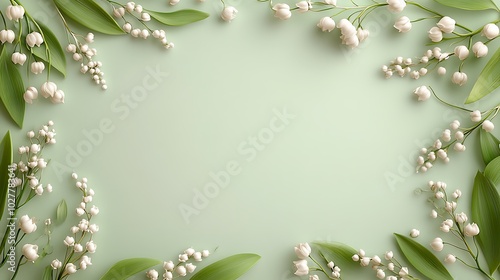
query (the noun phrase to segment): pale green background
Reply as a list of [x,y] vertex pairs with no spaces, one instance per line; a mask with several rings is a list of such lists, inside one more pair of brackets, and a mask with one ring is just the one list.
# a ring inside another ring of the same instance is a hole
[[[203,10],[213,15],[205,21],[184,27],[166,29],[169,40],[175,42],[175,48],[167,51],[151,38],[147,41],[126,36],[110,37],[96,34],[95,43],[110,89],[103,93],[79,72],[78,64],[68,60],[68,76],[64,81],[54,73],[53,78],[66,93],[65,105],[53,105],[41,99],[27,108],[24,130],[18,129],[2,115],[0,122],[2,134],[8,129],[13,133],[15,147],[23,144],[25,131],[37,128],[49,120],[55,121],[58,143],[45,153],[53,164],[68,165],[67,154],[87,140],[83,132],[98,129],[101,120],[111,120],[114,131],[104,135],[76,165],[67,168],[89,178],[90,186],[96,190],[95,203],[102,210],[97,219],[101,231],[94,237],[99,249],[92,257],[93,265],[72,279],[97,279],[117,260],[132,257],[148,257],[172,261],[186,248],[217,250],[210,258],[196,265],[202,266],[235,253],[250,252],[260,254],[263,258],[243,279],[299,279],[292,275],[293,246],[300,242],[323,241],[340,241],[365,250],[371,255],[395,249],[392,232],[407,234],[413,227],[421,230],[420,242],[427,245],[435,236],[444,236],[438,230],[439,222],[430,219],[425,197],[413,195],[415,188],[425,186],[428,180],[445,180],[451,189],[461,188],[466,199],[459,207],[467,212],[471,182],[478,168],[483,168],[474,135],[467,140],[468,148],[465,154],[452,153],[450,165],[439,164],[425,175],[413,173],[415,153],[423,143],[428,144],[455,118],[466,119],[467,115],[448,109],[434,100],[419,104],[411,92],[415,87],[425,84],[432,85],[441,96],[459,104],[465,99],[472,82],[461,88],[451,85],[449,79],[454,67],[444,79],[433,74],[417,81],[395,77],[386,81],[379,68],[397,56],[418,57],[425,51],[426,33],[432,22],[424,22],[407,34],[399,34],[391,27],[397,16],[382,9],[366,20],[365,25],[371,32],[370,38],[353,51],[340,44],[339,31],[323,33],[315,26],[319,18],[327,14],[296,14],[287,22],[276,20],[266,4],[250,0],[225,2],[239,9],[238,17],[228,25],[220,19],[221,4],[214,0],[202,3],[192,0],[184,0],[174,9],[191,8]],[[178,209],[181,204],[191,205],[194,194],[212,180],[208,173],[222,171],[230,160],[238,162],[242,171],[197,215],[193,215],[187,225]],[[42,221],[51,214],[57,203],[64,196],[72,213],[80,198],[68,177],[71,172],[49,169],[43,179],[54,184],[54,193],[40,198],[34,207],[46,207],[46,211],[26,212]],[[236,150],[240,144],[269,126],[275,110],[284,109],[296,117],[251,161]],[[141,84],[148,71],[157,67],[168,74],[125,118],[111,108],[115,102]],[[71,215],[67,222],[57,229],[53,242],[59,246],[77,218]],[[458,264],[449,267],[457,279],[474,279],[480,276]],[[164,1],[143,1],[142,6],[159,10],[174,10]],[[465,66],[471,78],[487,60],[483,59]],[[363,274],[343,274],[345,280],[374,277],[368,267]],[[47,4],[34,14],[40,17],[50,15]],[[473,106],[485,109],[494,97]],[[43,82],[42,76],[31,80],[36,87]],[[56,32],[63,32],[57,23],[51,22]],[[413,8],[403,14],[417,17]],[[398,181],[388,183],[387,176],[397,177]],[[443,259],[447,249],[437,255]],[[62,258],[59,251],[52,256]]]

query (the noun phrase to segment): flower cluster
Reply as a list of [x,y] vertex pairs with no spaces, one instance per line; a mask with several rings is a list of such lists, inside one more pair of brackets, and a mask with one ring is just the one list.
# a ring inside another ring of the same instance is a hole
[[[309,275],[309,280],[318,280],[319,276],[316,274],[310,274],[311,271],[320,271],[330,279],[340,279],[340,267],[336,265],[333,261],[329,260],[322,254],[320,254],[326,264],[327,269],[322,265],[311,255],[312,251],[311,246],[307,243],[299,243],[294,249],[295,253],[299,260],[293,261],[293,265],[296,270],[294,274],[298,276],[302,276]],[[316,266],[309,267],[308,260],[306,259],[311,259]]]
[[[165,271],[162,276],[164,280],[171,280],[175,278],[182,277],[186,276],[189,273],[193,273],[197,267],[193,263],[188,261],[194,260],[193,261],[199,262],[208,257],[210,254],[209,250],[196,251],[192,248],[188,248],[181,254],[179,254],[177,264],[172,261],[165,261],[163,264],[163,268]],[[147,278],[153,280],[157,280],[159,276],[159,272],[155,269],[152,269],[146,272]]]
[[[454,19],[448,16],[442,16],[434,12],[430,11],[435,16],[441,16],[440,20],[428,32],[428,37],[434,43],[438,43],[444,40],[457,40],[468,39],[468,45],[458,45],[449,50],[444,50],[437,46],[431,49],[426,50],[422,56],[415,60],[408,58],[398,57],[389,64],[382,67],[385,77],[389,78],[396,74],[401,77],[408,76],[413,79],[418,79],[427,74],[429,70],[437,69],[437,73],[442,76],[446,75],[447,70],[442,64],[454,55],[460,62],[458,69],[451,75],[451,82],[457,85],[462,86],[466,84],[468,80],[468,76],[462,69],[464,65],[464,61],[468,58],[471,51],[477,59],[487,56],[488,52],[487,44],[498,36],[500,32],[499,27],[493,23],[488,23],[478,30],[471,30],[461,25],[458,25]],[[411,31],[412,26],[412,21],[406,16],[402,16],[395,21],[394,28],[403,33]],[[484,42],[480,40],[473,42],[473,37],[478,34],[484,36],[487,40]],[[466,32],[462,34],[455,32],[457,26]]]
[[[481,270],[477,258],[478,250],[470,249],[477,246],[476,241],[472,242],[469,238],[473,238],[480,233],[480,229],[476,223],[470,222],[468,217],[464,212],[460,212],[457,210],[460,197],[461,199],[462,193],[460,189],[454,190],[450,197],[447,192],[447,183],[438,181],[428,181],[428,189],[423,191],[430,191],[432,194],[428,200],[433,204],[433,208],[431,211],[431,217],[435,219],[441,218],[440,231],[452,236],[456,240],[463,243],[463,247],[459,246],[455,244],[446,242],[440,237],[433,239],[430,245],[433,250],[441,252],[448,243],[453,248],[458,248],[468,253],[477,266],[478,270]],[[464,263],[467,262],[452,254],[447,254],[444,260],[445,263],[454,263],[457,259]],[[471,267],[474,266],[466,264]]]
[[[174,43],[167,41],[165,30],[153,30],[148,27],[145,23],[151,20],[150,14],[144,10],[143,6],[134,2],[128,2],[124,5],[116,6],[113,7],[113,14],[116,19],[121,19],[125,22],[122,26],[123,30],[131,35],[132,37],[146,39],[151,36],[159,40],[162,45],[167,49],[170,49],[174,47]],[[131,18],[139,23],[145,27],[143,29],[135,27],[128,18]]]
[[51,263],[54,275],[58,275],[58,279],[64,278],[75,273],[79,270],[85,270],[88,266],[92,265],[91,259],[88,255],[95,253],[97,246],[94,242],[93,238],[95,233],[99,232],[99,227],[97,224],[91,223],[92,218],[96,216],[99,212],[99,209],[95,205],[89,206],[93,199],[95,193],[93,189],[88,187],[88,182],[87,178],[78,179],[78,175],[74,172],[71,177],[76,181],[75,185],[82,194],[82,200],[77,208],[75,212],[78,217],[83,217],[78,223],[70,228],[71,235],[66,236],[62,243],[66,246],[66,252],[62,261],[58,259],[54,259]]
[[[0,40],[1,44],[13,44],[13,49],[11,55],[11,62],[15,65],[23,66],[28,61],[30,73],[35,75],[42,74],[46,68],[45,62],[41,59],[37,48],[41,48],[45,43],[45,38],[39,25],[27,15],[23,6],[15,4],[7,6],[5,13],[6,17],[11,21],[15,28],[19,30],[17,35],[12,29],[7,29],[7,25],[4,30],[0,30]],[[49,98],[54,103],[64,103],[64,91],[58,90],[54,83],[47,81],[40,87],[41,93],[44,98]],[[34,100],[38,98],[38,89],[34,86],[28,86],[24,92],[23,97],[26,103],[32,104]],[[25,18],[27,16],[26,21],[29,28],[24,28],[20,20]],[[47,91],[46,84],[50,83],[55,86]],[[28,52],[25,54],[23,45]],[[49,78],[50,71],[46,74]],[[50,59],[49,64],[50,67]]]
[[[431,147],[423,147],[420,151],[421,155],[417,156],[417,172],[425,172],[431,168],[432,168],[435,161],[439,159],[445,163],[449,163],[450,159],[448,155],[450,148],[458,152],[462,152],[466,150],[466,146],[464,144],[468,136],[475,130],[481,127],[484,131],[489,133],[494,130],[494,125],[491,120],[496,117],[500,107],[497,106],[484,112],[477,110],[471,110],[460,108],[470,113],[470,119],[473,124],[469,127],[463,127],[458,119],[451,122],[449,128],[443,130],[440,138],[435,140]],[[430,90],[425,86],[421,86],[414,91],[419,100],[425,100],[429,98],[430,94]]]
[[382,259],[377,255],[370,257],[366,256],[365,250],[360,249],[357,253],[352,256],[352,260],[359,263],[362,267],[366,267],[371,266],[375,273],[378,279],[394,280],[401,279],[414,279],[409,273],[408,267],[401,265],[394,256],[393,251],[388,251],[384,254],[384,258],[388,263],[384,263]]
[[71,54],[74,61],[80,62],[80,72],[83,74],[89,74],[92,80],[95,84],[100,85],[103,90],[106,90],[107,88],[106,80],[104,78],[104,72],[100,70],[102,66],[102,62],[93,60],[93,57],[97,54],[97,50],[95,48],[91,48],[88,44],[93,43],[94,41],[94,33],[88,33],[83,39],[83,41],[78,39],[79,36],[74,33],[70,30],[67,30],[73,38],[75,43],[67,44],[66,51]]

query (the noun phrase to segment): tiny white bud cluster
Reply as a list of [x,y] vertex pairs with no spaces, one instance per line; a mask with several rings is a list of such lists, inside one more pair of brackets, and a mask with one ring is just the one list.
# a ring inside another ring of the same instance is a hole
[[[370,267],[375,273],[376,278],[381,279],[393,279],[397,280],[399,276],[402,279],[410,279],[413,277],[407,278],[410,274],[408,268],[403,266],[395,259],[392,251],[388,251],[384,254],[384,258],[387,262],[386,264],[380,257],[376,255],[372,257],[367,257],[364,250],[360,249],[357,253],[352,256],[352,260],[359,263],[363,267]],[[412,234],[418,236],[419,232],[416,229],[412,230]]]
[[[163,266],[164,272],[162,276],[164,280],[171,280],[179,277],[183,277],[194,272],[196,268],[194,264],[188,261],[192,260],[198,262],[202,261],[202,260],[210,255],[209,250],[197,251],[196,252],[193,248],[189,248],[179,255],[177,264],[172,261],[164,261]],[[155,280],[159,278],[159,273],[156,269],[152,269],[146,272],[146,276],[148,279]]]

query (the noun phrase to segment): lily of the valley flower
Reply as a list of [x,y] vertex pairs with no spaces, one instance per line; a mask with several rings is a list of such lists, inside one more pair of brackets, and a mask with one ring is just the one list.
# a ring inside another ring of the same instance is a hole
[[472,50],[474,54],[477,58],[485,57],[488,53],[488,48],[483,42],[479,41],[472,46]]
[[22,65],[26,62],[27,58],[26,54],[18,52],[14,52],[11,56],[11,59],[14,64],[17,64]]
[[238,11],[235,7],[231,6],[226,6],[223,10],[221,14],[221,18],[225,21],[227,22],[231,22],[232,20],[236,18],[236,13],[237,15]]
[[9,20],[12,20],[17,22],[18,20],[23,18],[25,13],[25,10],[23,6],[19,5],[9,5],[6,9],[6,15]]
[[296,269],[295,273],[294,274],[298,276],[302,276],[310,274],[309,273],[309,268],[307,262],[308,261],[304,259],[302,260],[294,261],[293,263]]
[[478,235],[480,231],[478,225],[474,223],[470,224],[469,224],[464,227],[464,235],[470,237],[472,237]]
[[434,250],[439,252],[440,250],[441,252],[444,247],[444,244],[442,239],[438,237],[432,241],[430,245],[432,248]]
[[452,76],[452,82],[457,85],[462,86],[465,84],[466,84],[468,78],[467,77],[466,73],[457,71]]
[[319,28],[324,32],[328,31],[329,32],[330,32],[335,29],[335,27],[336,25],[334,20],[330,17],[322,17],[317,25],[318,29]]
[[398,18],[395,23],[394,26],[399,32],[404,33],[408,32],[411,30],[412,26],[412,24],[410,20],[407,16],[403,16],[399,18]]
[[416,94],[418,98],[418,101],[425,101],[429,99],[431,95],[431,91],[425,86],[421,86],[417,88],[416,88],[414,92],[415,96]]
[[57,90],[57,85],[53,82],[46,82],[42,84],[41,89],[41,94],[44,98],[53,97],[55,93]]
[[491,40],[492,39],[496,38],[500,34],[500,30],[498,26],[497,25],[492,23],[487,23],[483,28],[481,34],[482,35]]
[[469,53],[469,49],[465,46],[463,45],[462,45],[455,47],[454,52],[454,53],[460,60],[464,60],[468,57]]
[[494,130],[494,124],[489,120],[485,120],[482,124],[482,130],[483,128],[486,132],[490,132]]
[[429,30],[428,35],[432,42],[440,42],[443,38],[442,30],[438,27],[434,26]]
[[7,43],[11,43],[13,42],[15,38],[15,34],[13,30],[7,29],[5,29],[0,31],[0,41],[3,45],[6,41]]
[[38,90],[34,87],[28,87],[24,94],[23,93],[23,97],[26,103],[31,104],[33,100],[37,99],[38,95]]
[[38,247],[37,245],[29,244],[25,244],[22,248],[22,252],[26,259],[33,262],[37,260],[39,256],[38,253]]
[[292,14],[290,10],[290,6],[286,4],[282,3],[277,3],[279,4],[274,5],[272,9],[275,11],[275,17],[276,17],[282,20],[285,20],[290,18]]
[[406,5],[406,2],[403,0],[387,0],[388,8],[391,12],[396,13],[402,12]]
[[296,254],[299,259],[304,259],[308,258],[312,251],[310,245],[307,243],[300,243],[299,245],[294,248]]
[[26,37],[26,42],[29,47],[32,48],[35,46],[40,47],[40,46],[44,41],[42,35],[38,32],[30,32]]
[[29,216],[28,215],[24,215],[20,218],[19,222],[19,226],[22,231],[27,234],[34,232],[37,228],[36,224],[33,218],[29,218]]
[[441,19],[437,24],[437,25],[442,32],[445,33],[450,33],[454,31],[456,22],[455,20],[448,16],[446,16],[442,18]]

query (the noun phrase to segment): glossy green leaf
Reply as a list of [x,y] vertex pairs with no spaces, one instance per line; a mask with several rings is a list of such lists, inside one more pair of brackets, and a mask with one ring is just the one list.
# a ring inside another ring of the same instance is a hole
[[3,73],[0,76],[0,100],[3,104],[14,122],[21,128],[23,125],[25,109],[25,103],[23,96],[25,90],[22,78],[17,67],[11,62],[10,55],[5,47],[2,47],[0,57],[0,73]]
[[443,5],[460,9],[467,10],[484,10],[491,9],[498,10],[498,8],[492,0],[434,0],[437,2]]
[[199,21],[203,20],[209,16],[209,14],[197,10],[189,9],[183,9],[185,10],[180,10],[172,12],[158,12],[149,10],[147,11],[151,17],[162,23],[166,25],[173,26],[178,26],[185,25]]
[[482,129],[480,129],[480,146],[483,159],[483,160],[487,166],[493,159],[494,159],[499,156],[500,156],[500,140],[498,140],[495,136],[488,132],[487,132]]
[[408,261],[408,262],[412,264],[414,268],[418,270],[419,272],[432,280],[453,280],[453,278],[443,264],[439,261],[435,255],[426,248],[417,242],[410,238],[396,233],[394,233],[398,245],[401,251]]
[[98,32],[110,35],[117,35],[125,33],[115,20],[98,4],[93,0],[54,0],[54,2],[63,15],[68,18],[83,26]]
[[63,199],[58,205],[56,209],[56,224],[61,224],[66,220],[67,216],[67,204],[65,200]]
[[0,220],[2,219],[5,208],[6,203],[9,189],[8,185],[9,179],[9,173],[8,167],[13,161],[12,143],[11,139],[10,132],[7,132],[0,143]]
[[497,270],[500,264],[500,240],[499,236],[500,230],[500,196],[497,190],[489,179],[484,176],[482,172],[478,172],[475,177],[471,203],[472,221],[476,223],[479,226],[480,232],[477,238],[480,247],[487,262],[490,274]]
[[47,53],[47,47],[50,52],[50,56],[51,66],[59,72],[64,76],[66,75],[66,60],[65,55],[60,43],[57,38],[54,34],[49,28],[42,24],[38,23],[43,34],[44,38],[44,44],[40,47],[32,48],[32,51],[35,56],[44,61],[48,64],[49,60]]
[[313,244],[318,247],[319,250],[328,261],[332,261],[337,264],[343,269],[349,266],[359,266],[357,263],[352,261],[352,256],[358,252],[355,249],[349,246],[342,243],[320,242],[314,242]]
[[500,189],[500,157],[498,157],[494,159],[486,166],[484,173],[485,177],[489,179],[497,188],[499,191]]
[[499,47],[487,63],[484,68],[481,72],[472,89],[465,103],[467,104],[475,102],[486,96],[496,89],[500,86],[500,49]]
[[233,280],[237,279],[244,274],[256,264],[259,260],[261,256],[254,254],[250,254],[239,254],[228,257],[218,261],[202,269],[197,273],[190,278],[192,280]]
[[128,278],[138,273],[158,264],[162,263],[162,261],[153,259],[145,258],[133,258],[129,259],[122,260],[114,264],[99,280],[116,280],[118,279],[123,280]]

